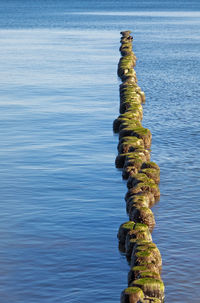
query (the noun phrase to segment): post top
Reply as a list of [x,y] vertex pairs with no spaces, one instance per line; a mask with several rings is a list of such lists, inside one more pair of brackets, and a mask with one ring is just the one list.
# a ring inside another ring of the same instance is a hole
[[128,37],[131,33],[131,31],[127,30],[129,31],[123,31],[119,33],[124,37]]

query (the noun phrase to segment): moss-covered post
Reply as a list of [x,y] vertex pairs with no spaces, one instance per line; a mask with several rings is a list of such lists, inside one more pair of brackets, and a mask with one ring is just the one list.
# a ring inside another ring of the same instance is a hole
[[142,126],[143,110],[142,104],[145,104],[145,94],[137,84],[137,80],[136,73],[134,69],[137,59],[132,49],[132,44],[133,38],[130,31],[122,31],[121,44],[120,48],[121,56],[119,61],[117,73],[122,82],[120,85],[120,93],[119,116],[113,121],[113,132],[119,134],[118,153],[115,162],[116,167],[122,170],[122,177],[127,180],[128,191],[125,197],[126,203],[126,209],[130,220],[121,224],[118,233],[119,247],[120,251],[126,254],[127,259],[131,265],[131,268],[128,275],[128,287],[121,293],[121,303],[164,303],[164,285],[161,278],[162,261],[160,252],[156,245],[153,243],[151,233],[155,225],[154,215],[150,208],[160,199],[160,193],[158,185],[160,181],[160,170],[157,164],[150,161],[150,151],[152,135],[149,129]]

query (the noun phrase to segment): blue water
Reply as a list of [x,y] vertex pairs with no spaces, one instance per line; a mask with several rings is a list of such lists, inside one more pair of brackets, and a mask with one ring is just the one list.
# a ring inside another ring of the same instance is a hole
[[120,56],[118,49],[121,30],[132,29],[134,37],[134,50],[138,58],[136,70],[139,84],[146,93],[147,101],[144,107],[143,125],[149,128],[153,135],[152,158],[161,168],[161,200],[153,209],[157,224],[153,234],[153,239],[160,249],[163,260],[163,271],[162,276],[166,286],[166,303],[199,303],[200,273],[199,199],[200,193],[199,179],[200,175],[199,101],[200,91],[200,1],[122,1],[69,1],[0,0],[0,43],[1,47],[0,66],[0,196],[0,303],[67,303],[110,303],[119,302],[120,293],[127,285],[127,275],[129,267],[124,256],[120,255],[116,236],[119,225],[127,220],[124,198],[126,187],[114,165],[118,138],[112,132],[112,123],[118,114],[119,98],[118,94],[119,82],[116,75],[117,64]]

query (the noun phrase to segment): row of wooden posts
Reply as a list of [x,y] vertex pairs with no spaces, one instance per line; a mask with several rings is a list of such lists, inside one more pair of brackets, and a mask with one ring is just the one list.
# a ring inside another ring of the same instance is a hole
[[127,180],[127,186],[128,190],[125,196],[126,208],[130,220],[120,225],[118,233],[119,247],[120,251],[124,253],[130,265],[130,270],[128,274],[128,287],[121,293],[121,303],[164,303],[164,285],[161,277],[162,261],[160,252],[155,243],[153,243],[151,233],[155,225],[154,215],[151,208],[160,198],[159,184],[160,180],[160,170],[157,164],[150,160],[150,151],[152,136],[150,130],[142,126],[143,110],[142,104],[145,103],[145,95],[137,83],[136,73],[134,69],[136,62],[136,57],[132,49],[132,44],[133,38],[129,31],[122,32],[120,52],[122,56],[118,65],[118,75],[123,83],[120,86],[120,114],[117,119],[113,122],[113,132],[119,133],[118,154],[115,161],[116,167],[122,170],[122,175],[123,179]]

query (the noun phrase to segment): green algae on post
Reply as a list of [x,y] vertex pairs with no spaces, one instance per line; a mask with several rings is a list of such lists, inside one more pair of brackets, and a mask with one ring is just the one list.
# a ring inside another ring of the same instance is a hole
[[156,266],[159,270],[161,273],[162,267],[162,259],[159,250],[155,248],[156,249],[152,249],[147,247],[146,250],[141,250],[141,251],[137,249],[137,245],[133,247],[136,249],[133,249],[131,257],[131,266],[142,265],[143,265],[146,263],[151,263],[156,264]]
[[128,152],[132,152],[136,149],[140,147],[144,148],[144,145],[142,140],[136,137],[130,137],[132,139],[125,139],[129,137],[124,137],[120,140],[118,147],[119,154],[128,153]]
[[145,295],[152,297],[153,297],[157,298],[161,300],[161,302],[164,302],[164,284],[160,279],[148,278],[140,278],[142,279],[135,280],[132,285],[132,286],[136,286],[142,289]]
[[152,168],[142,168],[139,172],[139,173],[144,174],[151,179],[153,179],[156,184],[159,184],[160,182],[160,171],[156,169]]
[[130,261],[132,253],[137,244],[141,241],[152,241],[152,237],[150,232],[148,228],[145,230],[132,230],[127,233],[126,237],[125,246],[125,250],[126,256]]
[[121,225],[118,232],[118,237],[119,241],[121,244],[125,244],[126,236],[129,231],[132,230],[135,224],[135,222],[131,221],[127,221],[129,222],[126,222],[122,224]]
[[138,195],[131,195],[126,201],[126,208],[128,215],[132,206],[138,207],[136,206],[144,207],[148,207],[149,209],[150,205],[151,205],[149,195],[148,197],[147,193],[142,193]]
[[[126,202],[130,201],[131,198],[134,199],[135,202],[140,201],[140,197],[144,197],[143,196],[147,197],[149,204],[148,208],[149,207],[152,207],[155,203],[156,201],[154,196],[153,193],[152,193],[148,191],[142,191],[138,193],[135,193],[135,192],[134,188],[130,188],[126,194],[125,196],[125,200]],[[128,210],[127,212],[129,212]]]
[[140,173],[135,174],[130,177],[129,178],[127,183],[127,187],[130,188],[131,188],[137,185],[138,183],[152,181],[150,182],[154,182],[154,180],[148,177],[147,174],[143,173],[142,173],[138,172]]
[[156,278],[157,279],[161,279],[159,270],[156,266],[155,264],[151,263],[148,264],[140,266],[136,266],[132,267],[128,274],[128,285],[132,285],[130,284],[135,280],[146,277]]
[[151,232],[152,232],[155,226],[155,220],[154,215],[150,208],[146,207],[136,206],[134,205],[130,208],[129,213],[129,218],[130,220],[134,220],[135,222],[139,222],[143,223],[147,225],[150,231]]
[[137,287],[127,287],[121,294],[121,298],[120,302],[123,303],[141,303],[144,301],[140,301],[144,299],[144,294],[141,288]]
[[136,194],[144,192],[150,192],[154,195],[155,201],[158,201],[160,197],[160,191],[158,186],[153,180],[149,179],[148,181],[141,182],[131,188],[132,193],[135,194]]

